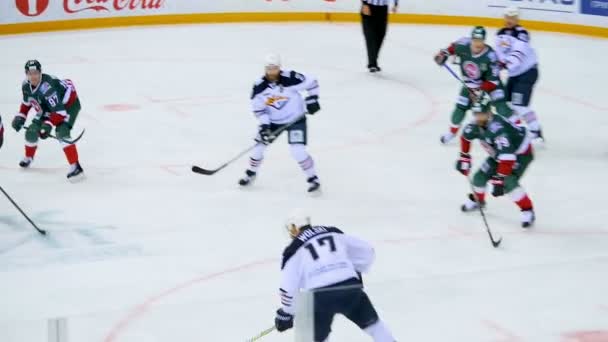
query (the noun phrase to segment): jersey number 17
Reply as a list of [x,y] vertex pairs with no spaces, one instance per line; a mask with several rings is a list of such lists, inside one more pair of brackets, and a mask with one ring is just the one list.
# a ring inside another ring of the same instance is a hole
[[[327,237],[322,237],[316,240],[317,243],[319,247],[323,247],[326,246],[329,248],[330,252],[334,252],[336,251],[336,247],[335,242],[333,236],[325,236]],[[310,253],[314,261],[319,259],[319,255],[315,247],[312,242],[310,243],[305,245],[305,247]]]

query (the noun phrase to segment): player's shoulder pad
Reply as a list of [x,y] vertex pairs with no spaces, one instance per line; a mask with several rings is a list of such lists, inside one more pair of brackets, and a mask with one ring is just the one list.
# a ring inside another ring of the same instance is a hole
[[463,37],[454,42],[454,44],[457,46],[466,46],[470,45],[470,44],[472,40],[470,37]]
[[253,86],[253,90],[252,92],[251,99],[252,99],[257,95],[261,93],[267,88],[269,83],[268,82],[265,78],[266,77],[262,77],[256,81]]
[[516,26],[514,32],[513,36],[517,39],[526,43],[530,41],[530,37],[528,31],[524,28],[521,26]]
[[47,74],[42,74],[41,80],[41,84],[39,89],[40,93],[44,95],[48,92],[53,89],[53,84],[59,80],[55,77]]
[[508,28],[504,27],[500,29],[499,29],[497,33],[497,36],[504,35],[511,35],[511,31],[513,30]]
[[341,230],[335,227],[327,226],[315,226],[308,228],[301,231],[284,250],[281,269],[283,269],[291,257],[293,257],[300,247],[302,246],[309,240],[320,235],[332,233],[340,234],[344,234]]
[[292,70],[288,71],[282,71],[281,74],[281,80],[280,82],[282,85],[287,87],[296,85],[301,83],[305,81],[306,77],[302,74]]
[[497,62],[498,60],[498,56],[497,58],[496,52],[492,46],[486,44],[487,52],[486,50],[486,55],[490,60],[492,62]]

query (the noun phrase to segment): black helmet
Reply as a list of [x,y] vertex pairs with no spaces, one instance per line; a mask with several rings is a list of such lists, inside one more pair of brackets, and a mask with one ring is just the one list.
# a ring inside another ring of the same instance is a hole
[[28,60],[25,65],[25,71],[26,73],[31,70],[36,70],[40,72],[42,71],[41,63],[37,60]]
[[471,38],[474,39],[480,39],[485,40],[486,38],[486,31],[484,27],[482,26],[476,26],[473,30],[471,34]]

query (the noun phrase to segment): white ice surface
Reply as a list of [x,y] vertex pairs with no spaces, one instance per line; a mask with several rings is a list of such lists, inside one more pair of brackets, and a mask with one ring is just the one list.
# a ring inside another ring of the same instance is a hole
[[[266,24],[161,27],[44,34],[0,38],[0,110],[7,127],[19,106],[24,61],[38,57],[47,72],[74,80],[84,108],[74,130],[87,129],[79,149],[88,180],[76,185],[65,182],[65,159],[56,142],[43,141],[31,170],[22,171],[16,166],[23,153],[23,137],[8,126],[5,145],[0,152],[0,183],[50,235],[46,239],[37,235],[7,201],[0,198],[0,342],[45,342],[45,324],[48,317],[68,317],[71,342],[241,341],[272,325],[278,298],[279,256],[286,242],[281,230],[284,217],[295,206],[309,207],[316,223],[336,226],[374,242],[379,259],[366,280],[368,293],[400,341],[607,341],[608,324],[608,236],[606,198],[608,191],[608,107],[606,93],[606,40],[533,32],[533,40],[541,59],[541,78],[533,101],[548,141],[522,181],[535,203],[538,221],[533,231],[521,231],[518,210],[507,198],[489,200],[488,217],[493,229],[505,237],[500,249],[491,249],[478,214],[463,215],[458,209],[467,192],[466,180],[453,170],[458,146],[441,147],[437,139],[445,130],[460,85],[431,61],[434,51],[470,31],[467,27],[392,26],[381,57],[382,75],[367,75],[360,25]],[[251,84],[261,74],[263,56],[270,51],[282,52],[285,66],[319,76],[323,111],[310,119],[309,145],[325,190],[322,198],[307,198],[304,178],[282,140],[270,149],[255,187],[244,192],[235,185],[247,164],[246,158],[213,177],[197,176],[188,170],[193,163],[213,168],[249,144],[257,126],[248,102]],[[367,337],[340,318],[335,326],[334,341],[368,341]],[[107,105],[137,105],[130,111],[109,111]],[[288,341],[292,335],[271,334],[264,341]],[[478,146],[474,155],[478,163],[483,155]]]

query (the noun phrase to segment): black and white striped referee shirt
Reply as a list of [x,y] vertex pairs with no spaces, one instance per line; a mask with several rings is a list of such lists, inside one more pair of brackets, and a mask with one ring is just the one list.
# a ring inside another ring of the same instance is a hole
[[[362,2],[369,5],[382,6],[388,6],[390,1],[391,0],[362,0]],[[399,0],[393,0],[395,6],[398,6],[399,2]]]

